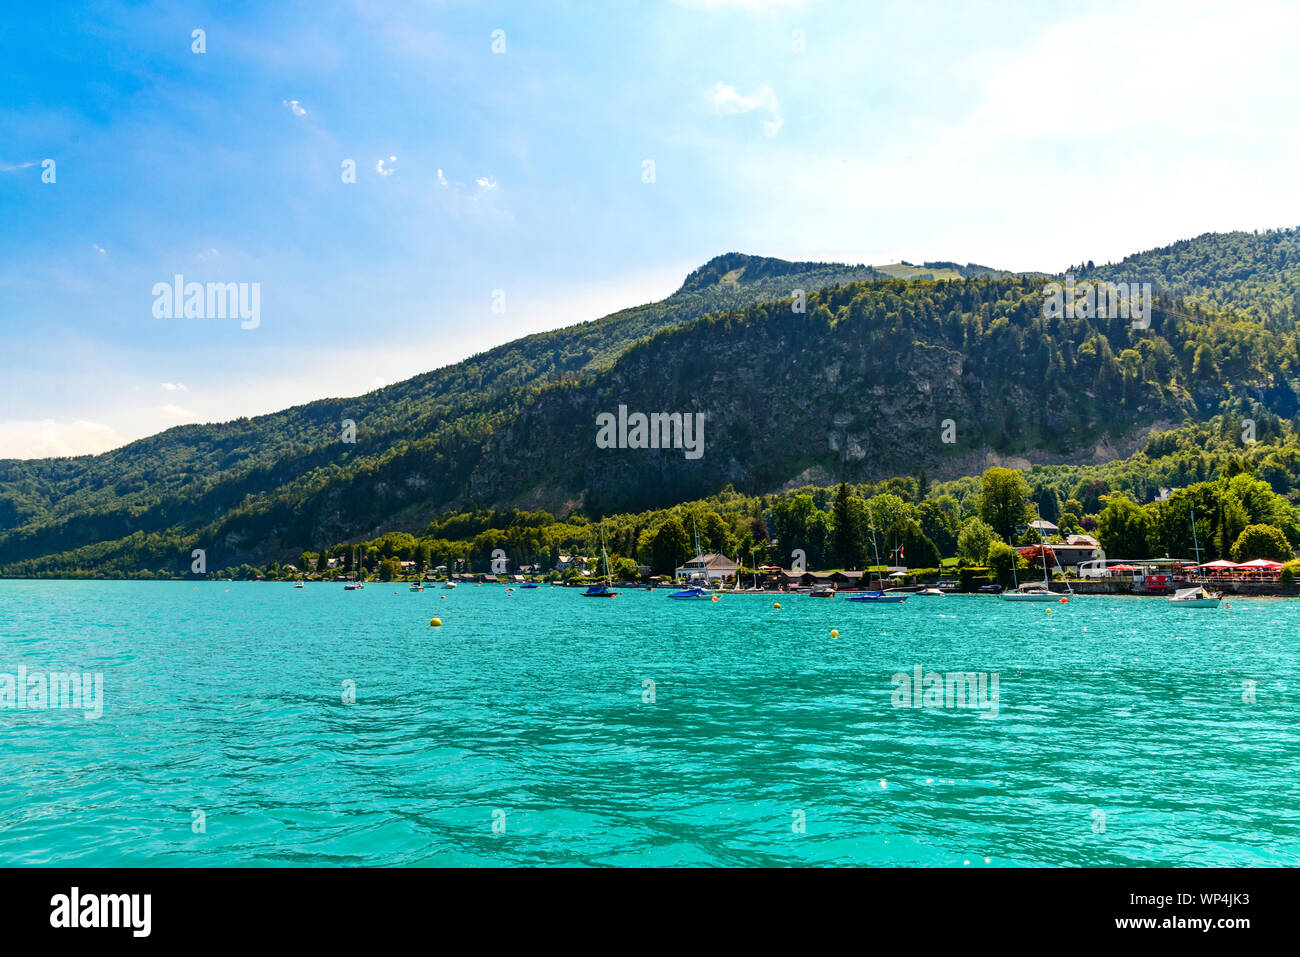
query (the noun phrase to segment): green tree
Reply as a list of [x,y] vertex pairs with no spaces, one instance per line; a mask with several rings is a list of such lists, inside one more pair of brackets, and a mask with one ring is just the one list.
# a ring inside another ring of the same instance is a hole
[[1029,505],[1030,489],[1022,473],[1016,470],[993,466],[982,474],[978,511],[980,518],[1005,540],[1011,540],[1016,527],[1024,524],[1032,518],[1032,510]]
[[[1028,571],[1028,563],[1020,557],[1018,552],[1005,542],[993,541],[988,548],[987,564],[993,573],[995,580],[1005,588],[1012,587],[1018,580],[1023,580],[1025,576],[1021,574],[1021,570]],[[1016,569],[1016,574],[1012,572],[1013,564]]]
[[1149,557],[1153,554],[1154,524],[1151,514],[1121,493],[1113,493],[1107,497],[1107,503],[1098,518],[1098,538],[1105,552],[1110,556],[1135,560]]
[[833,564],[845,569],[860,569],[864,563],[865,553],[861,532],[859,514],[861,507],[854,509],[855,498],[850,496],[848,484],[842,482],[837,488],[832,513],[832,531],[831,560]]
[[932,541],[942,557],[955,555],[957,537],[961,529],[954,514],[946,510],[934,501],[923,501],[918,508],[918,521],[924,534]]
[[1261,558],[1285,563],[1293,559],[1294,553],[1283,532],[1273,525],[1255,524],[1245,528],[1231,547],[1231,557],[1233,561],[1240,562]]
[[991,526],[978,517],[972,517],[963,524],[957,540],[957,553],[959,557],[974,565],[983,565],[986,561],[992,545],[1000,540]]
[[657,574],[671,575],[692,549],[685,529],[679,517],[673,516],[663,522],[655,533],[651,549],[652,565]]

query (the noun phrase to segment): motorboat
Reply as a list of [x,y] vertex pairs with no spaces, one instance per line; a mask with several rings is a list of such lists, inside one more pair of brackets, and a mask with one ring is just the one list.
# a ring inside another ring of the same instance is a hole
[[682,590],[670,593],[668,597],[672,599],[690,600],[693,599],[708,599],[710,596],[706,590],[698,586],[692,586]]
[[847,600],[853,602],[902,604],[908,596],[906,593],[888,592],[878,589],[876,590],[848,596]]
[[810,597],[819,598],[831,598],[835,597],[836,593],[833,587],[827,584],[820,584],[813,587],[809,592]]
[[1184,607],[1218,607],[1222,597],[1221,593],[1211,591],[1201,584],[1193,587],[1177,590],[1174,595],[1168,597],[1165,601]]

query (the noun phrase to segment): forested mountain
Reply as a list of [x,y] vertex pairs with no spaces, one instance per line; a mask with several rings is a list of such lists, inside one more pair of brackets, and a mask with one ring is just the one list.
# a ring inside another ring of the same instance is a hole
[[[305,549],[397,531],[420,532],[447,510],[492,506],[597,513],[662,506],[712,494],[727,485],[750,495],[803,484],[882,479],[926,468],[943,479],[981,471],[990,455],[1063,462],[1099,460],[1138,446],[1151,425],[1203,421],[1221,413],[1264,423],[1293,418],[1300,406],[1295,299],[1300,286],[1300,237],[1290,232],[1211,234],[1104,266],[1075,267],[1076,280],[1153,281],[1162,292],[1150,330],[1134,329],[1127,320],[1043,318],[1043,280],[950,263],[926,263],[923,271],[949,270],[972,278],[904,281],[884,278],[870,267],[798,263],[728,253],[697,269],[670,299],[562,330],[532,336],[359,398],[324,400],[256,419],[178,428],[99,456],[0,464],[0,573],[186,568],[190,547],[205,547],[214,567],[297,555]],[[681,449],[598,448],[596,420],[622,405],[630,412],[704,413],[704,454],[689,459]],[[340,422],[356,421],[356,444],[341,442]],[[799,288],[807,295],[803,313],[789,297]]]

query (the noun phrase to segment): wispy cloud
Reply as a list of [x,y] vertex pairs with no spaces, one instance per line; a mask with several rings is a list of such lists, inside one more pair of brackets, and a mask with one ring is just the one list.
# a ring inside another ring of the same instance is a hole
[[82,420],[60,422],[50,419],[40,420],[18,420],[0,421],[0,458],[38,458],[101,453],[123,444],[123,440],[112,427],[104,423]]
[[182,383],[168,383],[161,383],[161,387],[166,391],[171,392],[185,392],[189,389]]
[[35,160],[17,164],[0,164],[0,172],[15,172],[36,165]]
[[[386,160],[381,157],[376,166],[376,172],[382,176],[387,176],[392,174],[395,170],[391,168],[391,165],[396,162],[396,157],[390,155]],[[386,161],[390,166],[385,168]]]
[[155,408],[166,418],[176,421],[184,421],[198,418],[197,413],[174,404],[166,404]]
[[493,189],[497,187],[496,181],[491,176],[482,176],[475,179],[476,184],[485,189]]
[[102,255],[106,255],[106,250],[100,246],[96,243],[92,243],[92,248],[98,253]]
[[440,167],[437,171],[437,180],[439,184],[443,186],[447,186],[448,182],[444,175],[443,171]]
[[283,105],[290,109],[294,116],[306,116],[308,111],[301,105],[299,100],[295,99],[293,100],[282,100]]
[[742,94],[732,85],[719,81],[711,92],[711,103],[716,115],[727,115],[748,113],[756,110],[765,111],[769,118],[761,122],[765,136],[775,136],[783,124],[779,101],[771,87],[765,85],[758,88],[753,94],[747,95]]

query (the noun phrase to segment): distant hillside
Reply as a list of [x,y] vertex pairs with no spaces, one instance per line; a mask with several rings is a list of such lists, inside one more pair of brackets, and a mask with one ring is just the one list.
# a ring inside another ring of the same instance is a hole
[[[261,555],[318,532],[341,537],[388,522],[411,494],[427,496],[431,508],[463,493],[485,439],[540,388],[608,366],[631,344],[669,327],[749,304],[876,276],[871,269],[824,263],[797,264],[733,254],[710,261],[669,298],[554,331],[524,337],[457,363],[355,398],[321,400],[268,415],[218,424],[181,426],[97,456],[21,461],[0,459],[0,570],[18,560],[66,551],[95,542],[173,540],[245,511],[264,517],[256,532],[229,534],[222,546],[243,555]],[[405,462],[418,471],[395,497],[378,477],[376,492],[352,495],[347,487],[391,468]],[[333,502],[308,518],[296,514],[305,502],[325,496]],[[341,444],[341,420],[357,422],[357,443]],[[146,547],[170,559],[171,545]]]
[[[989,455],[1023,455],[1032,461],[1091,461],[1131,449],[1150,426],[1254,408],[1289,419],[1300,407],[1294,295],[1300,284],[1296,232],[1210,235],[1079,273],[1096,278],[1133,279],[1133,272],[1155,273],[1174,298],[1161,300],[1152,330],[1133,330],[1127,321],[1042,319],[1042,278],[983,273],[984,267],[929,262],[919,270],[979,271],[978,277],[902,282],[866,266],[798,263],[728,253],[703,265],[668,299],[556,331],[525,337],[464,361],[357,398],[323,400],[254,419],[174,429],[100,456],[0,464],[0,575],[79,569],[184,568],[191,547],[206,547],[215,566],[294,556],[306,548],[397,530],[420,530],[447,508],[518,505],[556,510],[642,508],[712,494],[727,484],[751,493],[815,481],[880,479],[928,466],[938,478],[974,472]],[[705,455],[595,448],[595,416],[622,404],[633,411],[705,413]],[[357,422],[356,444],[340,442],[340,421]],[[807,292],[807,312],[793,312],[789,298],[796,288]],[[954,442],[940,438],[951,419]]]
[[1300,229],[1253,232],[1210,233],[1126,257],[1117,263],[1098,266],[1085,264],[1072,268],[1078,280],[1149,281],[1157,291],[1213,312],[1231,313],[1241,317],[1266,322],[1278,328],[1291,327],[1300,322]]

